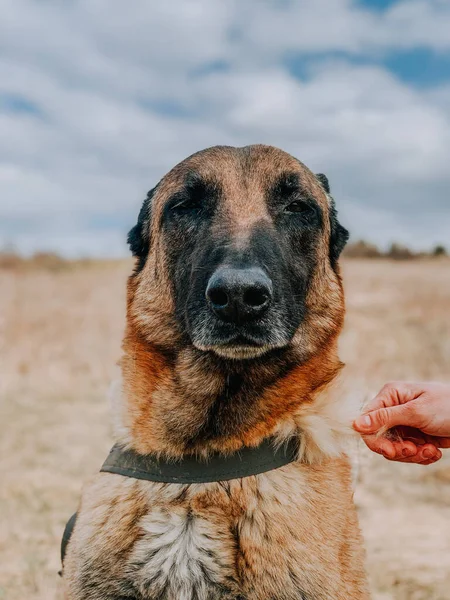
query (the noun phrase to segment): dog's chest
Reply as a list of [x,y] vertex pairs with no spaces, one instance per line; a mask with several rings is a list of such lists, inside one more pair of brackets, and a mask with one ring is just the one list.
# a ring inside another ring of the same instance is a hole
[[170,600],[211,600],[215,599],[254,600],[270,598],[274,600],[294,600],[321,598],[320,594],[312,594],[311,579],[318,588],[329,585],[329,571],[322,566],[326,528],[317,510],[311,489],[297,469],[287,467],[268,474],[220,485],[208,485],[191,489],[185,500],[179,503],[175,501],[156,507],[140,521],[141,534],[129,556],[127,572],[143,599],[158,598]]
[[[350,509],[338,477],[329,469],[329,482],[322,473],[305,476],[302,467],[291,465],[269,473],[221,484],[207,484],[187,486],[161,485],[135,481],[123,498],[111,505],[110,524],[122,522],[135,502],[131,497],[140,498],[141,506],[130,527],[120,533],[115,529],[106,532],[99,530],[96,535],[96,548],[102,548],[108,560],[93,555],[85,573],[84,585],[92,589],[98,580],[104,591],[98,598],[127,598],[135,600],[227,600],[336,600],[366,597],[349,594],[342,567],[346,557],[341,554],[342,547],[349,543],[345,513]],[[106,476],[110,482],[119,486],[124,478]],[[98,500],[100,491],[97,487],[90,496]],[[81,552],[86,559],[89,552],[85,546]],[[128,535],[127,550],[118,552],[119,547],[123,549]],[[142,502],[145,497],[148,508],[142,510]],[[92,597],[81,594],[73,599]]]

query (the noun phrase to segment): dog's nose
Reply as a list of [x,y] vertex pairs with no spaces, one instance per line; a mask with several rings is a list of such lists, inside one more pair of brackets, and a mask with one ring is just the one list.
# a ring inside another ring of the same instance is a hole
[[267,311],[272,299],[272,282],[260,268],[227,268],[221,267],[210,278],[206,291],[206,299],[211,309],[221,320],[238,324],[242,324],[260,317]]

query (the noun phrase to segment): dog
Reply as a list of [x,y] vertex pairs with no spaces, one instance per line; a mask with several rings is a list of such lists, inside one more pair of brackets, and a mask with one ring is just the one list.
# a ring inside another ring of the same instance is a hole
[[172,483],[123,476],[117,472],[100,472],[85,488],[62,570],[66,600],[368,600],[364,550],[352,496],[351,467],[342,445],[351,428],[347,403],[338,389],[342,365],[336,349],[346,310],[338,261],[349,232],[340,224],[326,176],[312,172],[298,160],[280,149],[259,144],[240,148],[219,146],[200,151],[175,166],[148,194],[127,240],[137,261],[127,285],[127,322],[123,343],[121,395],[116,407],[117,442],[137,455],[163,461],[174,469],[187,457],[201,467],[214,457],[228,461],[246,451],[255,453],[267,439],[277,448],[296,441],[295,459],[281,467],[251,475],[206,482]]

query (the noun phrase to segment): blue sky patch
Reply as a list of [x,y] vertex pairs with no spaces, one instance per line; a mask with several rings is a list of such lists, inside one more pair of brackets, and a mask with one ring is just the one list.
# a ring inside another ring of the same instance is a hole
[[369,60],[362,56],[357,56],[343,52],[335,52],[327,52],[319,53],[315,52],[307,55],[290,53],[284,57],[283,64],[291,76],[301,80],[306,81],[314,77],[315,73],[315,65],[332,60],[339,61],[344,61],[353,65],[371,65],[379,63]]
[[396,4],[398,4],[398,0],[359,0],[358,4],[364,7],[375,9],[383,10],[387,9]]
[[39,107],[33,102],[22,96],[11,93],[0,94],[0,112],[27,114],[35,116],[42,116],[42,113]]
[[402,80],[415,86],[431,86],[440,84],[450,80],[450,54],[438,54],[428,49],[422,48],[416,48],[406,51],[398,52],[389,56],[382,61],[382,64]]
[[450,54],[439,54],[429,49],[421,48],[392,52],[383,57],[375,58],[362,55],[357,56],[343,52],[312,53],[307,55],[290,54],[285,57],[283,63],[290,75],[305,82],[313,77],[315,65],[324,61],[335,60],[341,60],[351,64],[359,66],[369,65],[381,66],[387,69],[400,80],[416,87],[427,87],[436,86],[450,81]]

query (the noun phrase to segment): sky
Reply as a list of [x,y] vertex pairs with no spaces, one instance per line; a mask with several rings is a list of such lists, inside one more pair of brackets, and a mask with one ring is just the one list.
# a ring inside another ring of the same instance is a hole
[[2,0],[0,27],[0,247],[13,247],[26,254],[38,251],[56,251],[68,256],[126,256],[126,232],[134,223],[144,196],[172,166],[193,152],[217,144],[241,146],[253,143],[268,143],[288,151],[315,171],[327,173],[343,225],[349,227],[353,240],[364,238],[384,246],[395,240],[419,249],[450,241],[450,0],[132,0]]

